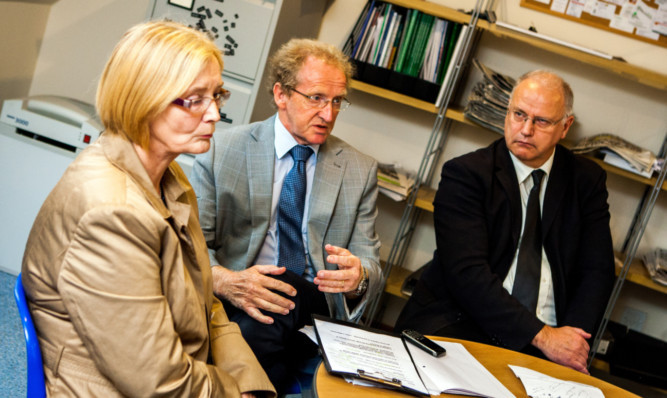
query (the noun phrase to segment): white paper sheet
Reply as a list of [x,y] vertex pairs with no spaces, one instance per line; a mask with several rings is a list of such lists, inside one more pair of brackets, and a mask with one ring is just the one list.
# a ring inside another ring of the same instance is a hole
[[667,35],[667,6],[660,6],[657,12],[655,13],[652,26],[652,31],[663,35]]
[[635,34],[641,36],[654,40],[658,40],[660,36],[660,34],[655,32],[652,30],[648,28],[637,28]]
[[298,331],[304,334],[313,342],[317,345],[318,343],[316,335],[316,333],[313,326],[311,325],[306,325]]
[[630,33],[633,33],[635,28],[634,25],[630,24],[627,18],[622,15],[614,15],[610,22],[610,27],[616,29]]
[[586,4],[585,1],[581,0],[570,0],[570,2],[567,8],[566,14],[572,16],[576,18],[580,18]]
[[553,0],[552,4],[551,5],[551,10],[555,12],[557,12],[564,13],[566,8],[568,4],[568,0]]
[[604,395],[599,388],[583,384],[577,382],[561,380],[529,369],[512,365],[509,366],[515,374],[522,382],[528,395],[533,398],[604,398]]
[[592,10],[591,15],[604,19],[611,20],[615,14],[616,6],[617,5],[605,3],[604,2],[596,1]]
[[657,10],[653,8],[648,6],[644,1],[639,0],[636,5],[633,11],[629,20],[630,23],[639,29],[645,29],[650,30],[654,16]]

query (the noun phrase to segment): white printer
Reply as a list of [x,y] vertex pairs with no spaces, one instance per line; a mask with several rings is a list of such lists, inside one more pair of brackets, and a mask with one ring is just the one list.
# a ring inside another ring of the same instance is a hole
[[0,113],[0,121],[16,128],[17,133],[31,137],[74,152],[80,151],[99,136],[104,128],[96,116],[95,109],[93,105],[71,98],[49,95],[44,95],[18,99],[5,100]]

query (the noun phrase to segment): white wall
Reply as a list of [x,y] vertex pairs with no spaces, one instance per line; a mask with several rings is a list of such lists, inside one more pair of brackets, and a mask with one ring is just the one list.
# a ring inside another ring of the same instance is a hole
[[30,89],[30,95],[51,94],[65,96],[93,103],[99,77],[115,45],[129,27],[144,20],[147,14],[149,0],[59,0],[53,5],[43,37],[43,42]]
[[[483,63],[499,72],[516,77],[527,71],[538,68],[550,69],[562,75],[571,85],[575,93],[575,107],[576,121],[568,136],[573,141],[604,132],[618,135],[641,146],[657,152],[667,131],[667,97],[663,91],[637,84],[606,71],[510,40],[500,39],[485,33],[480,43],[477,56]],[[408,168],[417,169],[434,120],[434,115],[360,92],[353,92],[350,98],[353,105],[339,117],[334,133],[382,162],[399,162]],[[629,62],[667,75],[667,49],[520,7],[517,1],[501,1],[496,10],[499,20],[525,27],[535,25],[538,32],[624,58]],[[608,178],[609,199],[612,216],[611,225],[615,248],[620,249],[644,186],[612,174]],[[642,331],[665,340],[667,335],[667,296],[648,292],[644,289],[625,288],[612,318],[619,320],[626,307],[639,309],[648,315]],[[321,40],[341,45],[366,2],[359,0],[337,0],[327,12],[319,36]],[[443,161],[486,145],[498,137],[496,133],[454,122],[437,171]],[[435,245],[431,214],[425,214],[422,218],[407,255],[405,267],[415,269],[430,259]],[[379,198],[380,216],[378,220],[378,231],[383,243],[381,255],[387,257],[404,207],[385,198]],[[663,191],[640,246],[641,252],[658,246],[667,247],[667,200]],[[391,299],[383,322],[392,324],[403,301]],[[434,0],[433,2],[456,8],[470,9],[472,1]],[[439,171],[431,184],[437,188]]]
[[0,1],[0,32],[2,36],[0,43],[0,53],[3,59],[0,63],[0,103],[6,99],[24,97],[28,95],[31,82],[41,45],[41,41],[43,36],[50,8],[49,4],[38,4],[19,2],[10,2]]

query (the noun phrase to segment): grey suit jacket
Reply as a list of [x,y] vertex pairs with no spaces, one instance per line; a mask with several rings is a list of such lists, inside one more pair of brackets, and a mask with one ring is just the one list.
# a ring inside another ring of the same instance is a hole
[[[213,265],[218,264],[232,270],[243,270],[253,265],[266,236],[270,223],[275,151],[274,146],[274,116],[264,121],[216,132],[209,152],[196,156],[190,180],[198,198],[200,220]],[[324,247],[326,243],[346,248],[360,259],[369,276],[369,288],[355,308],[349,310],[341,294],[326,294],[332,317],[354,321],[359,319],[368,301],[381,291],[381,271],[379,265],[379,239],[375,232],[377,185],[377,162],[332,135],[319,149],[309,206],[307,244],[310,259],[316,270],[337,269],[337,265],[327,263]]]

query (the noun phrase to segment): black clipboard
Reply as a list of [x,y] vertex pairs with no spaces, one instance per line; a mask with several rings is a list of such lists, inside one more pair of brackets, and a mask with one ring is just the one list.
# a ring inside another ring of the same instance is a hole
[[358,368],[355,372],[342,372],[333,370],[326,350],[323,344],[317,328],[317,324],[316,320],[332,323],[366,331],[376,334],[394,337],[401,341],[405,350],[410,358],[417,374],[421,378],[416,366],[404,339],[398,334],[377,329],[364,327],[353,323],[314,314],[312,315],[314,328],[318,343],[320,353],[321,353],[325,367],[328,373],[348,377],[360,379],[385,388],[396,390],[420,397],[429,396],[422,392],[403,385],[401,380],[387,375],[380,374],[371,370]]

